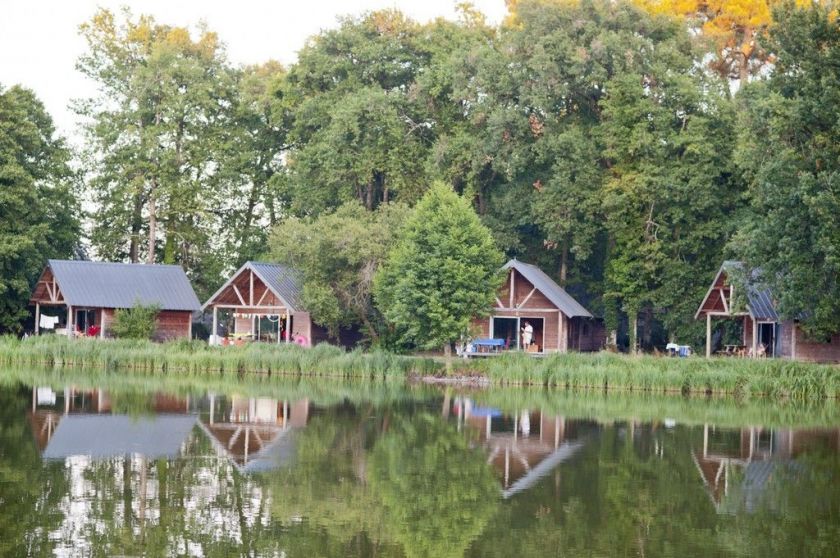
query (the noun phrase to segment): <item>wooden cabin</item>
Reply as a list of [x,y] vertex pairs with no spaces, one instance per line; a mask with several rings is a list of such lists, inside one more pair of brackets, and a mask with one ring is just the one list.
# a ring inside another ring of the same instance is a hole
[[823,340],[808,339],[800,328],[798,320],[784,320],[777,313],[775,300],[770,290],[759,286],[760,270],[751,270],[745,274],[748,283],[743,303],[739,304],[739,296],[730,276],[736,274],[744,274],[743,263],[736,261],[725,261],[720,268],[695,315],[695,319],[706,319],[706,357],[714,354],[713,339],[713,321],[723,319],[738,320],[742,322],[742,335],[738,347],[724,346],[719,352],[723,354],[742,354],[746,356],[777,357],[818,362],[840,362],[840,331]]
[[312,324],[309,314],[302,309],[300,275],[294,270],[280,264],[249,261],[239,268],[202,307],[203,311],[212,310],[213,320],[211,343],[217,342],[222,336],[219,327],[219,311],[226,312],[233,325],[232,331],[228,331],[226,337],[251,340],[265,340],[276,343],[283,341],[294,342],[308,346],[312,339]]
[[110,336],[115,310],[132,308],[137,305],[157,305],[160,309],[152,339],[159,341],[191,337],[193,312],[200,310],[200,304],[186,275],[180,266],[170,265],[132,264],[84,261],[50,260],[37,282],[30,298],[30,303],[35,306],[35,335],[39,334],[46,328],[68,336]]
[[526,322],[533,328],[532,346],[527,350],[537,353],[579,351],[596,351],[603,348],[606,340],[605,329],[602,322],[594,318],[592,314],[538,267],[512,259],[502,269],[507,272],[505,284],[498,290],[491,316],[474,322],[480,330],[480,337],[502,341],[504,348],[510,350],[522,348],[522,330]]
[[[275,343],[291,342],[306,346],[329,340],[327,329],[313,322],[302,301],[302,277],[298,271],[283,264],[248,261],[239,268],[202,307],[203,311],[212,310],[213,320],[210,343],[220,343],[223,337],[232,340],[263,341]],[[340,330],[337,342],[344,347],[353,347],[361,338],[357,330]],[[224,322],[233,326],[220,329],[219,312],[226,313]]]

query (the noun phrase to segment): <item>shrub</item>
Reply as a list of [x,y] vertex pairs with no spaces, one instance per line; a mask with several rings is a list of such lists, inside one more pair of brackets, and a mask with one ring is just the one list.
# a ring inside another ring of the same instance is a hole
[[131,309],[118,309],[115,313],[115,318],[112,327],[112,331],[117,338],[130,339],[150,339],[155,331],[156,323],[156,319],[159,312],[159,306],[155,305],[143,305],[137,302]]

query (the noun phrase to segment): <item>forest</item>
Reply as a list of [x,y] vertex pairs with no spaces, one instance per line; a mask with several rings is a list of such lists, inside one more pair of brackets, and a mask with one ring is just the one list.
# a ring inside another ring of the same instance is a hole
[[146,15],[98,10],[79,30],[88,47],[76,68],[97,85],[97,96],[74,101],[85,144],[77,151],[56,134],[50,115],[27,85],[0,84],[0,332],[22,331],[30,291],[47,258],[89,257],[109,261],[182,264],[202,300],[245,260],[285,261],[305,275],[304,299],[315,320],[332,328],[359,325],[375,345],[401,343],[393,328],[412,309],[376,303],[393,295],[382,284],[403,277],[398,266],[376,274],[392,257],[410,265],[410,256],[393,249],[405,223],[423,226],[414,208],[424,196],[443,199],[453,190],[481,222],[454,220],[470,230],[483,226],[492,237],[486,260],[500,265],[503,255],[539,265],[619,334],[619,343],[649,347],[673,338],[691,344],[704,336],[693,314],[723,259],[739,259],[762,271],[760,280],[773,290],[782,317],[799,319],[810,336],[840,331],[840,25],[833,2],[758,0],[619,0],[509,0],[509,16],[496,26],[468,4],[460,4],[458,21],[414,22],[394,9],[351,16],[308,40],[287,68],[273,60],[244,68],[229,62],[223,41],[210,29],[174,27]]

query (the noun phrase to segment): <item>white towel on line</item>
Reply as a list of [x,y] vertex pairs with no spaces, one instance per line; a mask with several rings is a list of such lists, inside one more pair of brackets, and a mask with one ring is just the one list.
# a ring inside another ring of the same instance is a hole
[[54,329],[58,323],[60,319],[56,316],[50,316],[41,314],[40,319],[40,323],[39,321],[40,328],[45,329]]

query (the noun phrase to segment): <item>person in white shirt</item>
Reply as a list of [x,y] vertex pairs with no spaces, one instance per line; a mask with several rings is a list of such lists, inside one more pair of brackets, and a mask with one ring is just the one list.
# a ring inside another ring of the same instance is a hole
[[525,320],[524,325],[521,330],[522,331],[522,335],[523,349],[527,349],[531,345],[533,337],[533,328],[529,322]]

